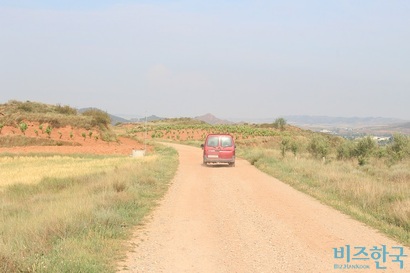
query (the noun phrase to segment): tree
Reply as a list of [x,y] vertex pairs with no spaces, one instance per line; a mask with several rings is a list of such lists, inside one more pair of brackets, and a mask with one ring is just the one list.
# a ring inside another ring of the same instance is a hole
[[281,142],[281,151],[282,157],[285,157],[286,150],[290,149],[289,148],[289,146],[290,140],[287,138],[283,138]]
[[274,122],[274,127],[281,130],[285,130],[284,129],[287,123],[285,119],[283,118],[277,118]]
[[394,134],[393,138],[393,142],[388,146],[388,150],[389,152],[395,160],[401,160],[406,157],[410,155],[410,139],[409,137],[402,134],[396,133],[398,134]]
[[297,153],[299,149],[299,148],[298,144],[294,141],[293,141],[290,146],[290,148],[296,158]]
[[354,155],[355,146],[353,142],[349,140],[345,140],[343,143],[338,146],[337,151],[337,158],[340,160],[346,159],[350,159],[355,156]]
[[313,137],[308,146],[308,150],[313,156],[317,158],[321,158],[326,157],[329,151],[329,145],[327,139],[319,135],[317,135]]
[[354,150],[354,155],[358,158],[359,164],[360,165],[365,165],[368,158],[375,150],[377,146],[376,142],[369,136],[368,136],[364,138],[363,138],[358,141]]

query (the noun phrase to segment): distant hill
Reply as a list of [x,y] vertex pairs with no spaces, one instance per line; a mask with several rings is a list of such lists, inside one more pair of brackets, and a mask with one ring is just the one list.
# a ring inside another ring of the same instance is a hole
[[233,122],[226,120],[220,119],[209,113],[204,115],[195,117],[194,119],[206,122],[207,123],[212,125],[221,124],[233,124]]
[[310,125],[319,126],[317,125],[344,127],[342,126],[351,127],[358,127],[378,125],[394,124],[395,123],[403,122],[403,120],[393,118],[373,117],[340,117],[318,116],[310,116],[302,115],[300,116],[284,116],[288,123],[299,125]]
[[110,116],[111,120],[111,124],[114,125],[120,123],[125,123],[129,122],[129,120],[122,118],[111,114],[107,114]]
[[155,115],[151,115],[151,116],[139,118],[133,118],[128,121],[131,122],[142,122],[149,121],[147,122],[154,121],[163,120],[166,118],[159,117]]
[[388,136],[397,133],[410,134],[410,123],[403,120],[393,118],[373,117],[339,117],[317,116],[284,116],[288,123],[299,127],[316,131],[322,131],[331,132],[338,135],[344,136],[371,135]]
[[390,135],[396,133],[400,133],[410,135],[410,122],[404,122],[406,123],[401,123],[385,125],[381,126],[375,126],[365,127],[358,130],[369,134],[386,135]]
[[410,130],[410,122],[405,122],[407,123],[402,123],[398,125],[394,126],[390,126],[393,128],[401,128]]

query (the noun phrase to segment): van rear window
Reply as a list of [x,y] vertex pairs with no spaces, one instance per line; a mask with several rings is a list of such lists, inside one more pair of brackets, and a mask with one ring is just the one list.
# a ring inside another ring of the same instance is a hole
[[231,137],[229,136],[209,136],[207,140],[207,144],[205,145],[212,147],[216,147],[220,146],[225,147],[229,147],[233,146],[233,142]]
[[219,145],[219,137],[217,136],[210,136],[209,138],[208,136],[207,145],[207,146],[216,147]]
[[221,136],[221,146],[224,147],[231,147],[232,145],[232,138],[228,136]]

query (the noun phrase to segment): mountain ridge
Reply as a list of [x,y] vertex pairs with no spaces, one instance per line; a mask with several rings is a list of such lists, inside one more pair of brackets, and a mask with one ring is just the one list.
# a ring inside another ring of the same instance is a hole
[[207,114],[200,116],[194,117],[194,119],[206,122],[207,123],[212,125],[223,124],[234,124],[234,122],[227,120],[218,118],[212,114],[211,113],[207,113]]

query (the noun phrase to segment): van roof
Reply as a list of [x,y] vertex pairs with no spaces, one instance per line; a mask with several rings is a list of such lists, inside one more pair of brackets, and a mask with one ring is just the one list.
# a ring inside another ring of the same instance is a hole
[[231,136],[231,134],[227,133],[210,133],[207,135],[226,135]]

